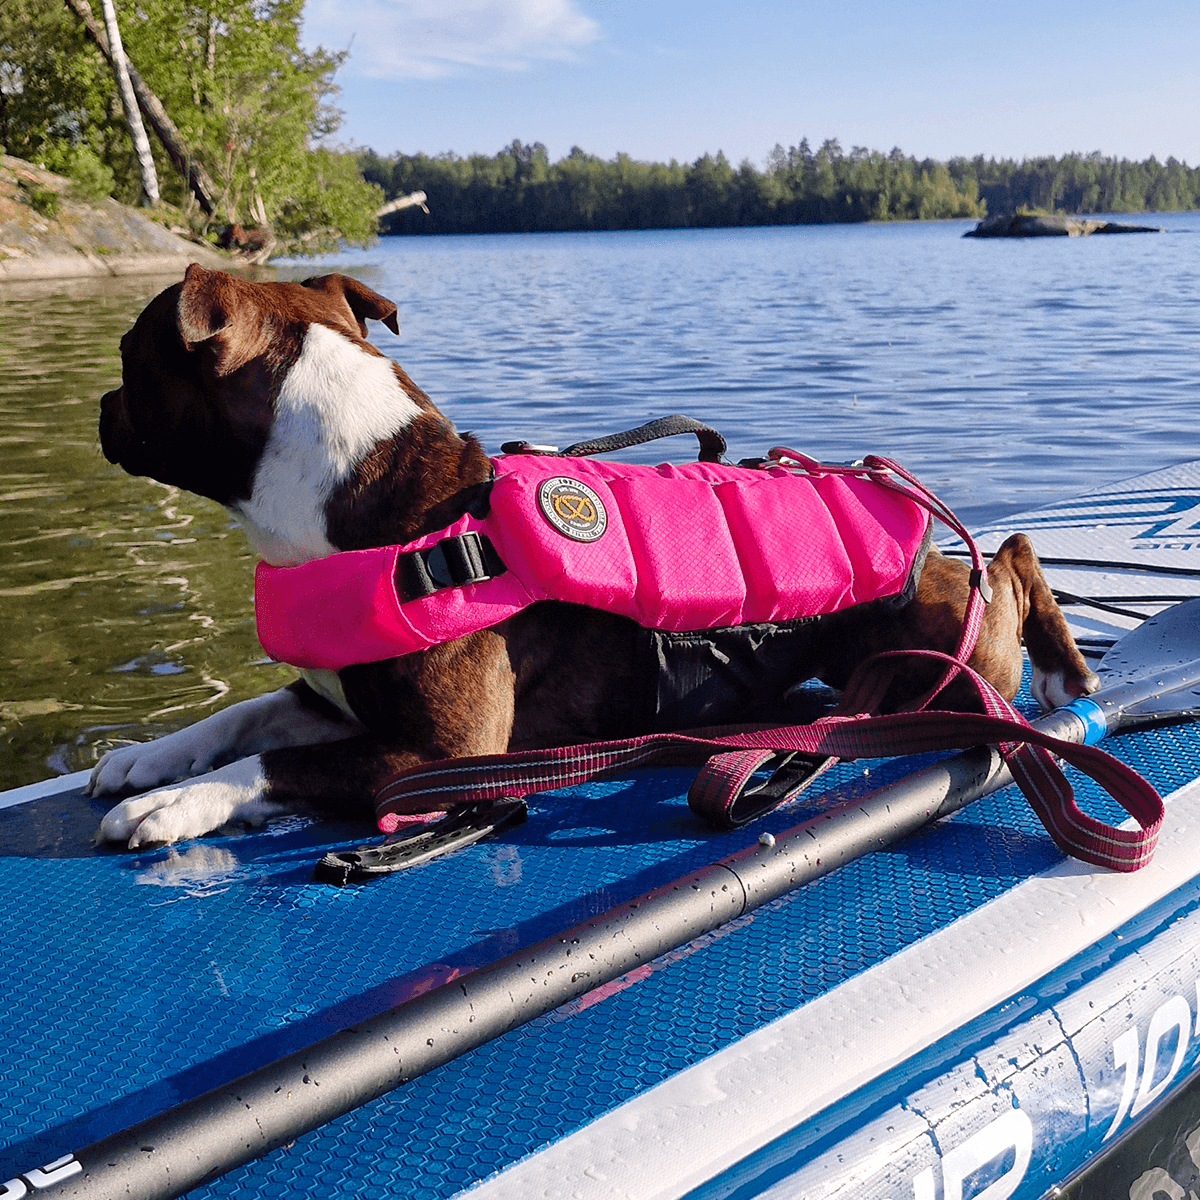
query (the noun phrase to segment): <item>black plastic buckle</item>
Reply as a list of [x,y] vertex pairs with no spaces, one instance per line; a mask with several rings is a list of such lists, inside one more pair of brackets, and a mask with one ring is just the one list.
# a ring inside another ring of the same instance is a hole
[[399,556],[396,569],[398,582],[403,595],[410,599],[434,594],[441,589],[485,581],[504,573],[507,569],[489,539],[474,530],[442,539],[431,547]]
[[524,822],[527,818],[527,804],[522,800],[508,800],[470,805],[397,835],[392,835],[381,843],[348,851],[327,853],[316,865],[313,874],[314,881],[339,886],[366,881],[413,867]]
[[969,575],[969,588],[978,588],[985,603],[990,603],[992,598],[992,590],[987,575],[986,569],[977,569],[973,568]]

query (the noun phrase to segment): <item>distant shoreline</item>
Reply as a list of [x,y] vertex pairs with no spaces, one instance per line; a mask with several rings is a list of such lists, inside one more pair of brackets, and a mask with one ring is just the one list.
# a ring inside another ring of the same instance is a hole
[[747,161],[735,166],[721,154],[705,155],[691,163],[637,161],[624,154],[606,160],[575,147],[568,156],[552,163],[543,144],[515,141],[494,155],[398,154],[384,158],[367,149],[358,155],[359,171],[389,199],[420,192],[426,203],[383,216],[381,234],[457,234],[812,225],[992,217],[1026,211],[1054,214],[1174,212],[1200,208],[1200,170],[1177,160],[1132,162],[1091,154],[1016,161],[957,157],[944,162],[853,146],[847,154],[834,138],[814,148],[804,138],[797,146],[775,146],[762,170]]
[[[771,230],[831,228],[848,226],[882,228],[893,227],[950,225],[974,227],[981,223],[974,218],[958,217],[936,217],[938,218],[870,220],[847,222],[826,221],[695,226],[691,225],[659,226],[640,228],[497,231],[480,231],[456,233],[424,232],[391,232],[381,229],[376,240],[385,241],[418,240],[425,238],[461,238],[547,236],[596,236],[614,234],[636,234],[726,232],[734,230]],[[1200,212],[1200,208],[1153,212],[1108,214],[1099,213],[1061,214],[1057,218],[1069,222],[1105,222],[1111,217],[1168,217]],[[272,264],[282,260],[296,261],[294,256],[284,255],[271,260]],[[1155,227],[1152,232],[1165,232]]]

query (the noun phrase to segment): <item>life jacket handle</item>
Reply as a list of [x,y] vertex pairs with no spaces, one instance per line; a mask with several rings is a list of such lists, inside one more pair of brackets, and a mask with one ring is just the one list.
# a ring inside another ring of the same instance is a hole
[[589,457],[621,450],[665,437],[688,433],[696,434],[699,444],[698,462],[720,462],[727,449],[727,443],[718,431],[704,423],[683,415],[676,414],[656,419],[633,429],[575,443],[560,451],[556,447],[538,445],[523,441],[507,442],[501,446],[501,453],[553,455],[568,457]]

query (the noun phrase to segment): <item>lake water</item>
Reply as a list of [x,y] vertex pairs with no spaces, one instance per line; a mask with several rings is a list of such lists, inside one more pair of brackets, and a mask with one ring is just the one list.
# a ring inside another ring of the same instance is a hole
[[[967,223],[402,239],[280,269],[289,278],[344,268],[397,302],[403,337],[376,327],[371,335],[460,426],[476,432],[491,451],[512,437],[561,445],[678,411],[706,420],[725,433],[734,459],[781,443],[835,462],[878,451],[904,462],[973,525],[1200,454],[1195,427],[1200,411],[1200,213],[1149,217],[1166,235],[1020,241],[962,240]],[[209,502],[122,473],[102,460],[95,432],[98,396],[118,379],[117,341],[147,300],[170,279],[0,285],[0,647],[0,787],[87,765],[108,745],[176,727],[289,678],[286,670],[265,661],[253,635],[250,555],[223,511]],[[643,461],[692,455],[694,442],[678,439],[629,453]]]

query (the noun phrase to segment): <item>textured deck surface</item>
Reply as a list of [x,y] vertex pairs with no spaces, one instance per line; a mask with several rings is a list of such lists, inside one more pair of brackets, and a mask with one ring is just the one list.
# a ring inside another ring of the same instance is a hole
[[[749,843],[761,828],[783,830],[830,800],[813,796],[776,813],[752,831],[714,837],[691,816],[684,799],[690,772],[659,770],[536,799],[528,825],[442,860],[362,887],[339,889],[309,882],[312,865],[327,848],[363,841],[362,830],[293,821],[259,831],[146,854],[95,852],[88,841],[100,806],[71,792],[0,811],[0,845],[9,900],[0,914],[0,986],[6,1047],[0,1077],[0,1180],[77,1148]],[[959,917],[1061,859],[1018,793],[1012,788],[893,848],[876,854],[503,1038],[194,1193],[199,1196],[445,1197],[550,1142]],[[1200,735],[1181,726],[1109,740],[1106,745],[1167,793],[1200,774]],[[856,762],[836,767],[837,798],[879,785],[897,766]],[[1115,820],[1085,780],[1078,788],[1086,808]]]

